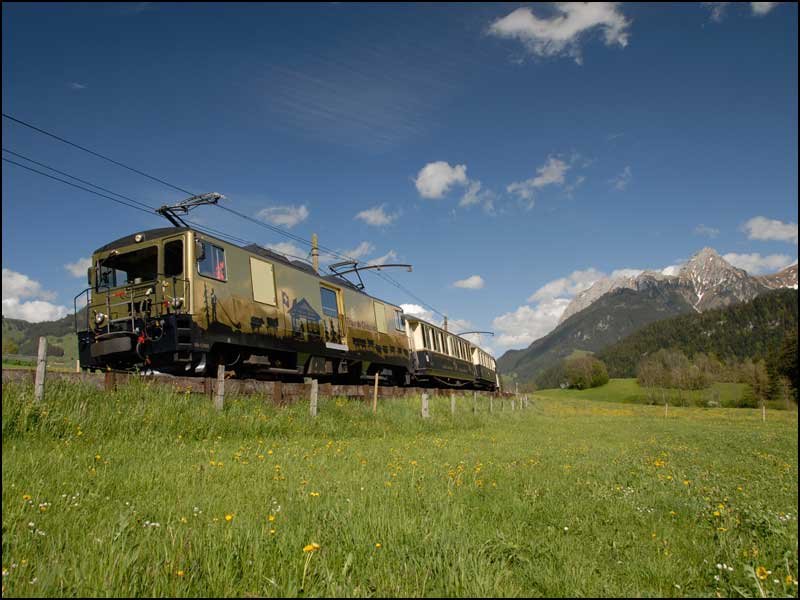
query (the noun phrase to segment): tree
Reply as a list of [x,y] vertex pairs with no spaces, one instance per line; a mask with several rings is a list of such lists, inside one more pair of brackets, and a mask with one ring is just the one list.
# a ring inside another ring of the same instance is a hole
[[578,357],[570,358],[564,361],[564,373],[569,387],[579,389],[585,389],[602,385],[608,382],[608,375],[606,366],[603,362],[592,356],[580,356]]
[[16,342],[9,338],[3,340],[2,347],[2,351],[3,355],[10,354],[19,354],[19,348]]

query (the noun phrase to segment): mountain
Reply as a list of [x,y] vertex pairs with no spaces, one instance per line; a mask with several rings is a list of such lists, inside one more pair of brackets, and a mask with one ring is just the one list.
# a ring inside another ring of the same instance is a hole
[[798,265],[794,264],[774,274],[760,277],[761,282],[767,287],[771,289],[788,288],[798,289]]
[[554,365],[576,350],[597,352],[653,322],[687,313],[697,313],[749,301],[773,289],[797,286],[797,265],[769,276],[751,276],[745,271],[731,265],[712,248],[703,248],[681,267],[676,275],[648,270],[634,276],[600,280],[573,299],[555,329],[523,350],[508,351],[498,359],[498,369],[505,374],[515,373],[521,382],[533,381],[540,372]]
[[798,294],[792,289],[779,289],[767,292],[751,301],[701,313],[693,313],[652,323],[602,350],[597,356],[606,363],[610,377],[634,377],[641,358],[662,348],[674,348],[682,351],[690,357],[697,353],[714,354],[721,359],[733,358],[738,360],[766,358],[778,351],[788,332],[797,332],[798,322]]
[[507,352],[497,360],[498,370],[505,374],[516,373],[520,383],[532,382],[539,373],[556,364],[576,351],[597,352],[631,333],[652,322],[682,314],[694,312],[694,308],[679,291],[669,286],[651,285],[642,285],[639,290],[620,288],[604,295],[583,310],[569,318],[547,335],[533,342],[527,349]]
[[779,287],[791,287],[791,282],[797,283],[797,266],[795,265],[773,275],[760,277],[748,275],[746,271],[732,266],[713,249],[708,247],[701,250],[682,266],[676,275],[668,275],[661,272],[645,271],[634,277],[605,278],[598,281],[575,297],[564,312],[559,323],[584,309],[606,293],[623,288],[638,290],[642,284],[642,279],[647,280],[644,285],[651,285],[654,280],[663,284],[679,288],[684,297],[700,312],[752,299],[768,289],[775,289]]

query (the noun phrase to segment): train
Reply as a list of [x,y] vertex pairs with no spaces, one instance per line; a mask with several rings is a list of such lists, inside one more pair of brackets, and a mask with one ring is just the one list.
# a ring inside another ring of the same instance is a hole
[[75,297],[75,323],[81,368],[88,370],[151,370],[169,374],[205,376],[215,374],[220,364],[235,377],[302,381],[305,377],[340,384],[359,384],[378,376],[383,385],[500,390],[500,382],[494,357],[472,342],[416,315],[406,313],[398,305],[367,294],[362,286],[338,273],[323,275],[309,263],[288,257],[255,244],[237,245],[189,225],[149,229],[117,239],[93,252],[87,275],[88,287]]

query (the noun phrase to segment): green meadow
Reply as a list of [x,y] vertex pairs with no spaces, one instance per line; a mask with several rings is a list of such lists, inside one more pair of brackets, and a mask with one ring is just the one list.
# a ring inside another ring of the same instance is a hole
[[[709,388],[698,390],[656,389],[652,391],[639,386],[636,379],[612,379],[604,386],[582,390],[568,389],[549,389],[536,392],[540,397],[557,400],[568,399],[601,400],[599,401],[646,404],[654,403],[663,405],[665,399],[672,405],[707,406],[709,402],[715,402],[722,407],[733,407],[739,405],[745,398],[749,390],[747,384],[718,382],[712,384]],[[785,408],[780,402],[771,402],[767,405],[779,409]]]
[[798,412],[767,410],[767,422],[753,409],[671,407],[665,419],[663,407],[607,401],[614,398],[550,391],[533,396],[526,410],[494,398],[491,414],[488,398],[461,400],[451,416],[449,398],[432,398],[430,420],[419,418],[419,398],[382,399],[376,416],[361,402],[339,398],[321,400],[319,417],[312,420],[304,403],[278,409],[255,398],[227,398],[224,412],[215,413],[208,398],[149,388],[137,381],[110,395],[69,383],[48,382],[45,404],[33,405],[31,384],[4,384],[2,406],[3,596],[797,596],[798,542]]

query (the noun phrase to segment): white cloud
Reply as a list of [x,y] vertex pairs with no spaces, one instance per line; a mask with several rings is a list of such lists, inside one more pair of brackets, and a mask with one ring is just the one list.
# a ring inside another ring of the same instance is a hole
[[676,265],[670,265],[661,269],[661,274],[669,276],[677,276],[680,270],[683,265],[681,263]]
[[558,297],[571,297],[584,290],[589,288],[593,283],[606,276],[604,272],[592,268],[585,270],[577,270],[566,277],[550,281],[541,287],[526,300],[529,302],[536,302],[554,299]]
[[88,268],[91,266],[91,258],[80,258],[73,263],[69,263],[63,266],[72,276],[85,278],[87,273]]
[[382,226],[389,225],[399,217],[399,213],[393,214],[387,214],[384,209],[384,205],[380,205],[360,212],[353,218],[359,219],[372,226]]
[[424,198],[429,198],[433,199],[440,198],[444,195],[455,185],[467,185],[468,181],[466,174],[467,169],[466,165],[457,165],[452,167],[445,161],[430,162],[422,168],[419,172],[415,182],[416,187],[420,195]]
[[80,82],[71,82],[69,85],[71,89],[76,90],[82,90],[87,88],[87,85],[79,83]]
[[38,298],[44,300],[51,300],[55,299],[55,293],[48,291],[42,289],[41,284],[25,275],[3,267],[2,272],[2,299],[13,298]]
[[31,322],[36,322],[60,319],[70,313],[70,309],[64,306],[56,305],[49,301],[55,299],[55,293],[42,289],[41,284],[25,275],[3,267],[2,272],[2,313],[4,317],[22,319]]
[[619,191],[623,191],[627,188],[630,183],[632,179],[632,171],[630,166],[626,166],[620,174],[610,180],[610,182],[615,189]]
[[277,226],[283,226],[290,228],[307,219],[310,213],[305,205],[295,206],[289,205],[264,208],[258,212],[256,217],[264,221]]
[[776,2],[751,2],[751,9],[754,15],[758,16],[762,16],[768,13],[780,3]]
[[568,56],[574,59],[578,64],[582,64],[581,40],[591,31],[601,31],[606,45],[617,45],[624,48],[628,45],[630,21],[618,9],[618,3],[607,2],[580,3],[576,2],[560,2],[553,5],[555,14],[549,18],[536,16],[529,7],[518,8],[506,16],[493,22],[489,29],[489,33],[501,37],[519,40],[531,54],[544,57]]
[[537,169],[537,176],[521,182],[515,182],[507,186],[507,191],[518,196],[521,199],[527,201],[528,208],[532,208],[535,200],[535,194],[537,190],[551,185],[562,186],[565,181],[565,174],[571,168],[568,164],[557,158],[550,156],[545,164]]
[[460,288],[469,289],[482,289],[485,283],[482,277],[478,275],[473,275],[469,277],[461,280],[454,281],[453,286]]
[[287,256],[291,258],[299,258],[308,256],[309,250],[301,248],[292,242],[281,242],[279,243],[266,245],[266,248],[276,252]]
[[504,314],[495,318],[493,322],[493,329],[500,334],[496,339],[497,345],[507,347],[525,347],[535,340],[547,334],[555,328],[562,314],[571,300],[564,298],[555,298],[540,302],[535,306],[522,305],[516,311]]
[[357,260],[366,256],[374,251],[374,245],[367,241],[362,241],[357,247],[350,250],[346,250],[339,252],[349,258]]
[[416,304],[399,304],[404,313],[410,314],[432,323],[438,323],[438,320],[432,312]]
[[796,244],[798,243],[798,224],[793,222],[785,223],[781,221],[767,218],[762,216],[757,216],[747,221],[742,228],[748,235],[748,239],[780,241],[790,242]]
[[481,182],[478,180],[471,180],[465,193],[459,202],[459,206],[465,207],[480,203],[480,193],[482,186]]
[[718,236],[721,230],[711,227],[706,226],[703,224],[699,224],[693,231],[694,235],[702,236],[706,236],[710,238],[714,238]]
[[727,8],[730,3],[728,2],[703,2],[702,5],[709,9],[710,11],[711,20],[717,22],[721,21]]
[[734,266],[743,269],[749,273],[754,275],[777,272],[793,263],[797,259],[786,255],[780,254],[776,254],[764,256],[758,253],[743,254],[733,253],[723,254],[722,258]]
[[397,259],[397,254],[394,250],[390,250],[387,253],[379,257],[369,260],[368,263],[370,265],[383,265]]
[[[710,16],[712,21],[721,22],[723,19],[731,2],[702,2],[703,6],[710,10]],[[780,2],[749,2],[751,10],[753,16],[764,16],[773,10]]]

